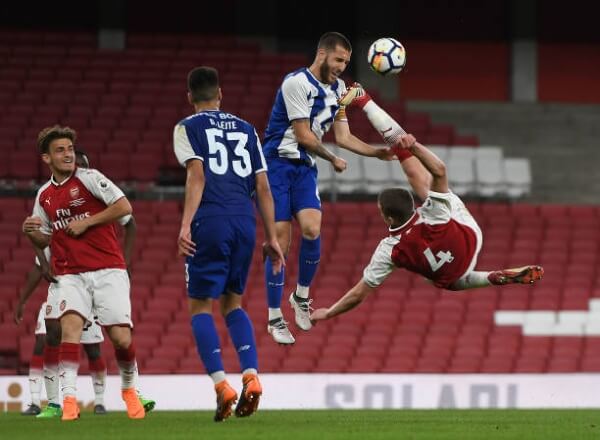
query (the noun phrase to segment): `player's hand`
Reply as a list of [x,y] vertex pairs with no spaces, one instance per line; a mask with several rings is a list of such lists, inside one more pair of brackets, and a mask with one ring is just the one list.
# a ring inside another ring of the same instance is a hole
[[347,162],[343,159],[337,156],[332,160],[332,164],[336,172],[339,173],[343,172],[347,167]]
[[76,237],[81,235],[86,232],[89,227],[88,222],[84,219],[80,220],[74,220],[69,223],[65,231],[68,235],[72,237]]
[[375,157],[381,160],[386,161],[390,161],[396,159],[395,153],[394,153],[393,149],[389,147],[384,147],[386,148],[377,148],[375,153]]
[[190,226],[182,226],[179,233],[178,242],[178,249],[179,255],[193,257],[196,251],[196,247],[195,243],[191,239],[191,233]]
[[398,146],[405,149],[411,148],[416,143],[416,139],[413,135],[409,134],[407,134],[400,137],[400,140],[397,145]]
[[28,216],[24,221],[22,225],[22,231],[27,234],[35,232],[40,230],[42,223],[41,219],[38,217],[32,216]]
[[277,240],[274,239],[270,241],[263,244],[263,260],[267,257],[271,258],[272,269],[273,275],[279,274],[285,265],[285,258]]
[[16,308],[14,314],[14,320],[15,324],[19,325],[22,321],[23,317],[23,304],[21,303],[19,303]]
[[328,314],[328,309],[326,308],[321,308],[314,310],[310,316],[310,321],[314,324],[318,321],[320,321],[328,319],[327,312]]

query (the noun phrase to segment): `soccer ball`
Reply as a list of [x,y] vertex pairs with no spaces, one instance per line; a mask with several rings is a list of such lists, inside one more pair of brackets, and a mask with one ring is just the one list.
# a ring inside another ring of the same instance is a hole
[[367,55],[369,66],[377,73],[382,75],[397,74],[403,69],[406,63],[406,51],[400,42],[392,38],[380,38],[371,44]]

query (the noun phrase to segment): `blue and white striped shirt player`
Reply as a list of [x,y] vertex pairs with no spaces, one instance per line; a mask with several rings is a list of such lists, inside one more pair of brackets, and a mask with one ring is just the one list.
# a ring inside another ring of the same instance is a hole
[[323,136],[331,127],[335,120],[346,120],[345,112],[337,103],[338,98],[345,92],[346,88],[344,81],[338,78],[336,83],[331,85],[323,83],[316,79],[308,68],[303,68],[287,75],[277,93],[265,134],[263,151],[267,159],[276,158],[283,158],[304,161],[311,166],[315,164],[315,158],[303,146],[298,144],[292,128],[291,121],[299,119],[308,119],[312,131],[320,141]]
[[174,150],[180,164],[185,167],[186,162],[191,159],[201,159],[204,165],[205,185],[199,209],[195,215],[194,221],[199,217],[241,215],[255,217],[253,201],[256,187],[255,174],[268,171],[258,136],[254,127],[249,123],[231,114],[216,110],[198,112],[182,120],[174,127]]

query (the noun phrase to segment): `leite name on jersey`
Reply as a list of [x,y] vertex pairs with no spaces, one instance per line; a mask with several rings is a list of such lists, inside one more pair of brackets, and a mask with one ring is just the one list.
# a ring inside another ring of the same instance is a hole
[[72,215],[70,209],[61,208],[56,210],[56,214],[57,220],[52,223],[54,230],[60,230],[64,229],[68,226],[70,222],[77,220],[82,220],[91,216],[91,212],[87,211],[83,213]]
[[211,125],[219,128],[223,130],[234,130],[238,128],[237,124],[235,120],[225,121],[218,121],[214,119],[210,118],[209,120]]

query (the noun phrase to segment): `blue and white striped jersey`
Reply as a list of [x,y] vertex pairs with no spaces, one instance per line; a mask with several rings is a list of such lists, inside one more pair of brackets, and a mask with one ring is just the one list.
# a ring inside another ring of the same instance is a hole
[[299,119],[309,119],[309,123],[312,130],[319,139],[329,130],[335,120],[345,120],[345,112],[339,112],[340,108],[337,102],[338,98],[345,92],[346,88],[344,81],[340,79],[333,85],[326,84],[318,81],[308,68],[303,68],[287,75],[277,93],[265,134],[263,151],[267,159],[272,158],[303,159],[314,165],[314,159],[297,140],[293,132],[291,121]]
[[231,114],[215,110],[199,112],[184,119],[175,126],[173,136],[175,153],[180,164],[184,167],[188,160],[202,159],[205,178],[205,186],[200,205],[195,216],[236,215],[255,216],[253,200],[256,187],[255,174],[266,171],[267,167],[262,151],[261,144],[254,127],[249,123]]

